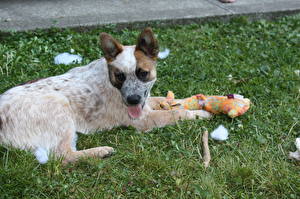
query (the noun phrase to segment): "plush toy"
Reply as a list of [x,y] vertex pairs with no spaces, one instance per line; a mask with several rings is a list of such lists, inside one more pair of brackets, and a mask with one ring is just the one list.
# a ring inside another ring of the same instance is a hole
[[185,99],[179,100],[175,100],[174,92],[169,91],[167,95],[166,100],[160,103],[159,109],[166,110],[182,109],[193,110],[198,110],[202,109],[214,114],[218,114],[222,113],[227,115],[232,118],[239,116],[245,113],[250,107],[250,100],[240,95],[233,94],[225,96],[206,96],[202,94],[195,95],[191,97]]

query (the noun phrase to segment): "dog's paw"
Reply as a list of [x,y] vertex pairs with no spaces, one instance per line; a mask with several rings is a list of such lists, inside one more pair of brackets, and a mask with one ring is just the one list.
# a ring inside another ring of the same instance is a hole
[[208,119],[212,117],[212,114],[204,110],[190,110],[189,113],[193,120],[194,119]]
[[115,154],[115,152],[114,148],[106,146],[102,146],[104,147],[98,147],[96,148],[97,152],[96,153],[98,157],[103,158],[111,156],[114,152]]

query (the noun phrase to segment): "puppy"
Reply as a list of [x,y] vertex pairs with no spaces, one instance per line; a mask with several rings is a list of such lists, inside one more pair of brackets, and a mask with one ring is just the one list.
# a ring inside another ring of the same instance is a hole
[[139,35],[136,46],[123,46],[108,34],[100,33],[100,42],[104,57],[85,66],[74,68],[64,74],[35,81],[31,81],[22,85],[13,88],[0,95],[0,143],[33,152],[40,163],[46,163],[50,153],[63,158],[64,163],[74,162],[83,157],[97,157],[101,158],[109,155],[114,151],[112,147],[105,146],[76,151],[76,132],[86,134],[119,126],[132,126],[141,131],[148,131],[155,127],[161,127],[172,124],[179,120],[211,117],[209,113],[201,110],[193,111],[184,110],[168,111],[153,110],[165,97],[150,97],[150,91],[156,79],[156,61],[159,50],[158,43],[151,29],[147,28]]

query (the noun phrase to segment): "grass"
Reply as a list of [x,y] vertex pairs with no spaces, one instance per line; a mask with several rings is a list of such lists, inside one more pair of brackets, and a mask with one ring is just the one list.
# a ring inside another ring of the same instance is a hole
[[[300,15],[271,21],[263,20],[252,22],[243,17],[234,19],[230,23],[215,22],[163,28],[154,28],[161,46],[170,48],[172,54],[166,59],[158,62],[158,80],[152,91],[152,95],[165,95],[168,90],[173,90],[178,97],[186,97],[197,93],[225,95],[231,93],[238,93],[250,98],[253,103],[251,109],[244,115],[233,120],[223,115],[217,116],[209,121],[184,121],[176,125],[154,130],[146,134],[139,134],[133,128],[125,129],[118,128],[87,136],[79,135],[78,148],[82,149],[105,145],[114,147],[117,151],[115,155],[104,160],[92,159],[84,160],[77,164],[64,167],[58,160],[52,160],[45,165],[39,165],[31,153],[1,146],[0,151],[0,198],[300,198],[299,163],[287,158],[288,151],[295,151],[294,141],[300,132],[299,110],[300,102],[300,80],[293,71],[300,68]],[[75,66],[53,65],[53,59],[56,54],[73,49],[84,57],[84,65],[100,57],[101,53],[98,44],[98,33],[104,31],[109,32],[124,44],[134,44],[139,30],[125,30],[116,33],[113,28],[105,28],[82,33],[66,30],[53,29],[48,31],[39,31],[24,33],[14,33],[8,36],[0,36],[0,93],[20,83],[37,78],[60,74]],[[209,169],[203,168],[201,152],[201,135],[205,128],[212,132],[221,123],[230,130],[229,140],[221,143],[209,139],[212,159]],[[229,74],[233,79],[229,80]]]

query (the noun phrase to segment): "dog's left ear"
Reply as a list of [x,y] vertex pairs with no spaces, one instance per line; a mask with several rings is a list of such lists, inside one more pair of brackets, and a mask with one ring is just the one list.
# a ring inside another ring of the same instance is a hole
[[123,51],[123,48],[121,44],[110,35],[106,33],[101,33],[100,36],[100,42],[101,48],[104,54],[105,59],[109,62],[113,61],[116,57],[117,55]]
[[153,32],[151,28],[145,28],[141,33],[138,38],[137,44],[136,46],[136,50],[140,50],[147,56],[153,59],[156,59],[158,55],[159,51],[159,47],[158,42],[155,37]]

